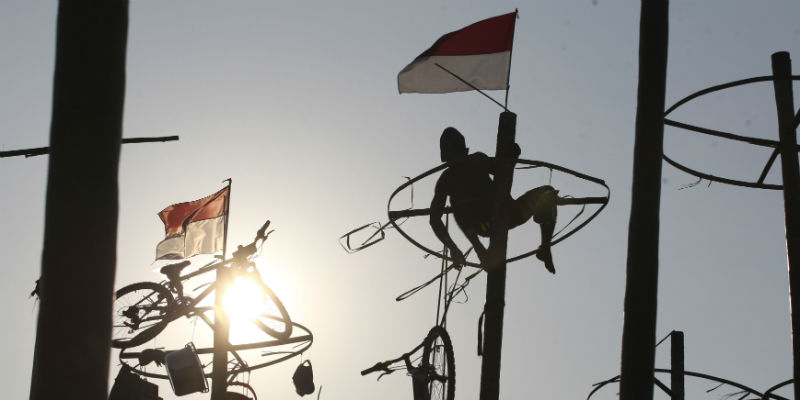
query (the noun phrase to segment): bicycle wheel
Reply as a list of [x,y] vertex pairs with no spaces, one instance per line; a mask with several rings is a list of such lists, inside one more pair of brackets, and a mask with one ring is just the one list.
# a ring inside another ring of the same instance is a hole
[[[235,381],[228,383],[228,390],[226,394],[225,400],[257,400],[257,396],[254,389],[247,383]],[[242,387],[242,393],[235,392],[230,390],[234,386]]]
[[123,287],[116,292],[113,307],[112,336],[111,347],[124,348],[138,346],[150,340],[163,330],[168,322],[165,318],[167,309],[173,300],[173,296],[168,289],[156,283],[150,282],[140,282]]
[[430,371],[430,381],[428,385],[429,400],[453,400],[455,391],[455,368],[454,355],[451,341],[449,335],[443,327],[439,326],[435,326],[429,332],[424,342],[423,350],[422,367]]
[[261,290],[272,303],[280,315],[280,317],[276,316],[272,316],[262,313],[255,317],[253,322],[260,330],[277,339],[281,340],[289,338],[292,332],[292,322],[286,309],[282,302],[268,286],[264,282],[259,280],[259,285]]

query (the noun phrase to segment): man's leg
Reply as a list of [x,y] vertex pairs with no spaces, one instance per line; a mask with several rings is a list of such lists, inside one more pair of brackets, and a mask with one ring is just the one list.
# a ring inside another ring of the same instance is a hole
[[545,222],[547,223],[540,223],[541,237],[542,237],[540,246],[538,251],[535,256],[544,263],[546,268],[550,273],[555,274],[555,267],[552,259],[551,246],[551,239],[554,231],[555,223]]
[[536,255],[539,260],[543,261],[547,270],[554,274],[555,272],[550,246],[555,227],[557,212],[556,199],[557,201],[557,192],[552,186],[542,186],[526,192],[515,201],[515,216],[513,217],[512,226],[516,226],[524,222],[532,216],[535,222],[540,225],[541,239],[541,243],[538,251]]

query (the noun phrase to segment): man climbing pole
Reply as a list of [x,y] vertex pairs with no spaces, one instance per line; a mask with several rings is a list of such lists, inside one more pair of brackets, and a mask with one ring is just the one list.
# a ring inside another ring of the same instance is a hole
[[[457,263],[462,264],[466,261],[464,255],[450,236],[442,220],[448,196],[456,222],[475,250],[484,269],[490,268],[501,261],[491,259],[490,254],[478,237],[490,237],[493,205],[493,181],[491,177],[495,172],[495,162],[482,152],[469,153],[463,136],[456,128],[448,127],[443,132],[440,138],[440,150],[441,160],[451,164],[442,173],[436,184],[434,196],[431,203],[430,223],[434,233],[450,252],[452,259]],[[531,218],[540,225],[541,243],[536,255],[550,273],[555,273],[550,246],[556,220],[556,209],[557,191],[548,185],[532,189],[516,199],[509,197],[503,207],[504,212],[509,213],[509,229],[522,225]],[[515,159],[520,155],[519,146],[515,144]]]

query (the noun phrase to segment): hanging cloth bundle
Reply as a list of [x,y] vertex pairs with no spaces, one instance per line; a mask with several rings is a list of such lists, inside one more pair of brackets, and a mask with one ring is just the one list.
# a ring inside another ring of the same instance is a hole
[[295,371],[292,378],[297,394],[301,396],[312,394],[315,390],[315,386],[313,380],[313,372],[310,360],[306,360],[299,365]]

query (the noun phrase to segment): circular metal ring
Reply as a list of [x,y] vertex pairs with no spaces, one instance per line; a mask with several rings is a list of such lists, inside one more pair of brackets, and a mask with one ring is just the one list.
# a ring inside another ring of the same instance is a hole
[[[273,347],[291,344],[296,344],[292,351],[278,352],[272,353],[268,355],[282,354],[280,357],[268,360],[264,362],[252,365],[239,366],[228,372],[228,375],[238,374],[251,371],[275,364],[299,355],[309,349],[313,342],[313,335],[308,328],[292,320],[293,333],[298,332],[302,334],[285,339],[280,339],[251,343],[231,345],[228,351],[239,351]],[[137,359],[141,352],[128,352],[129,348],[123,348],[118,355],[121,363],[130,367],[133,372],[141,376],[157,379],[169,379],[168,375],[141,370],[130,366],[126,360],[133,359]],[[199,348],[195,350],[197,354],[213,354],[214,348]],[[274,316],[269,316],[274,319],[278,320],[281,318]],[[206,377],[210,377],[211,373],[205,373]],[[164,350],[168,353],[175,350]],[[293,329],[301,329],[297,332]]]
[[[606,206],[610,197],[610,190],[603,180],[556,165],[540,161],[517,159],[515,163],[527,165],[531,167],[543,167],[562,172],[573,176],[602,186],[606,191],[606,200],[597,210],[581,223],[562,235],[553,238],[550,245],[555,245],[572,235],[582,228],[597,216]],[[454,263],[455,260],[429,248],[423,245],[414,239],[400,227],[401,226],[394,221],[398,218],[393,218],[393,212],[391,209],[392,201],[397,194],[414,183],[446,168],[451,164],[444,163],[421,174],[409,180],[400,186],[390,195],[387,207],[387,211],[389,215],[389,221],[396,230],[407,240],[418,248],[429,254],[449,261]],[[535,249],[510,258],[506,259],[506,263],[508,263],[526,258],[537,253],[538,249]],[[479,263],[467,261],[465,265],[481,268]],[[419,216],[428,214],[414,214],[412,210],[403,210],[411,216]]]
[[[788,400],[784,398],[771,393],[773,391],[792,382],[792,379],[778,384],[769,389],[765,392],[763,394],[754,389],[739,383],[722,378],[703,373],[688,371],[684,371],[685,375],[697,378],[704,379],[721,384],[726,384],[758,397],[765,400],[769,399],[780,400]],[[588,400],[598,391],[605,386],[612,383],[616,383],[620,381],[620,374],[614,377],[594,385],[595,387],[589,394],[586,399]],[[653,373],[671,373],[671,369],[663,369],[655,368]]]
[[[678,101],[664,113],[664,124],[671,126],[721,138],[738,141],[759,146],[769,147],[777,150],[780,142],[771,140],[738,135],[731,133],[704,128],[671,120],[666,118],[674,110],[694,99],[708,94],[730,88],[759,82],[774,81],[774,76],[770,75],[750,78],[731,82],[710,87],[691,94]],[[753,182],[731,179],[708,174],[692,169],[669,158],[666,154],[662,154],[662,158],[669,164],[682,171],[702,179],[727,184],[746,187],[775,190],[782,190],[784,185],[766,184],[760,181]],[[793,75],[789,78],[794,81],[800,80],[800,76]],[[796,145],[795,149],[800,152],[800,146]],[[795,130],[797,125],[795,120]]]

